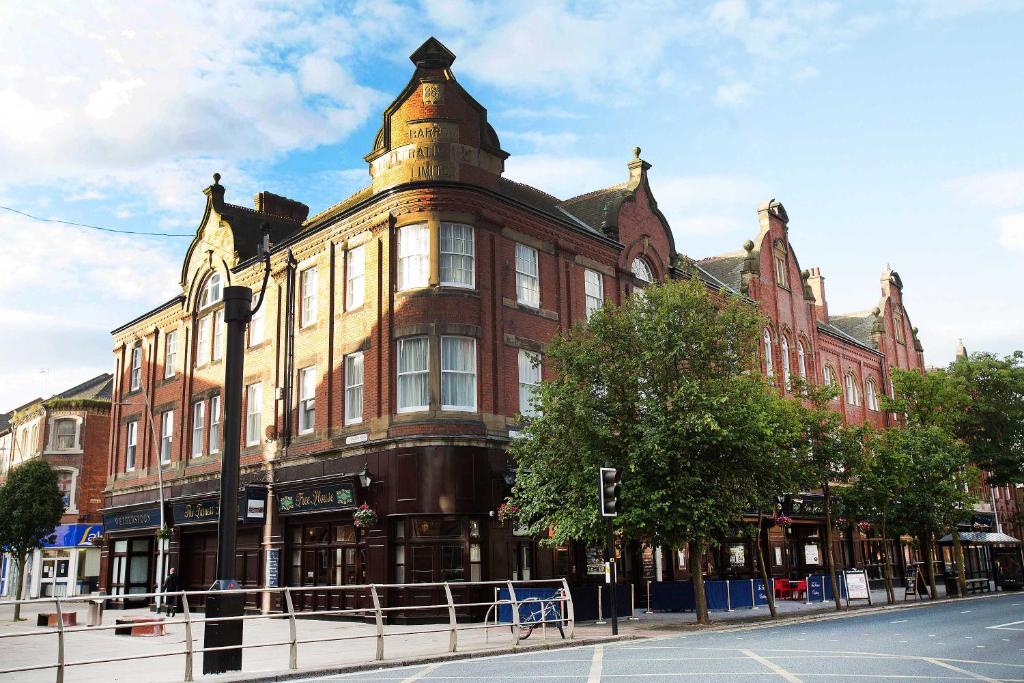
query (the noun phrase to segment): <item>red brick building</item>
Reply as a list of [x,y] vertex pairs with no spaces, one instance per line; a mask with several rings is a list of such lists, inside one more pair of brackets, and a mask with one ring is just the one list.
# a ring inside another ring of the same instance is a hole
[[[300,608],[326,603],[320,585],[587,575],[585,550],[577,547],[540,551],[534,541],[496,523],[493,513],[509,492],[511,474],[504,450],[543,373],[545,343],[605,301],[617,303],[644,283],[688,273],[648,183],[649,164],[635,151],[618,185],[565,200],[502,177],[505,153],[483,107],[460,86],[450,68],[455,56],[433,38],[412,55],[416,72],[385,113],[368,155],[369,186],[313,217],[298,201],[262,192],[251,208],[228,203],[218,175],[206,190],[206,208],[182,268],[180,295],[114,331],[115,377],[105,519],[111,572],[104,587],[113,593],[141,592],[154,585],[159,471],[163,480],[169,561],[192,589],[212,583],[218,502],[224,342],[222,288],[233,284],[259,289],[264,274],[255,256],[262,222],[270,226],[272,271],[265,301],[247,334],[242,455],[243,499],[267,500],[264,516],[240,525],[236,577],[246,586],[297,585]],[[772,322],[766,331],[768,372],[849,384],[850,395],[836,404],[851,421],[887,422],[876,405],[892,367],[922,368],[922,352],[903,306],[900,276],[886,270],[880,304],[868,314],[829,316],[820,271],[802,271],[789,242],[786,210],[774,200],[759,210],[760,232],[740,253],[697,262],[696,273],[712,288],[738,291],[763,307]],[[361,534],[353,525],[353,509],[364,502],[377,511],[381,521]],[[392,600],[429,600],[428,593],[411,591]],[[777,572],[804,560],[786,554]],[[626,573],[638,571],[630,554]]]

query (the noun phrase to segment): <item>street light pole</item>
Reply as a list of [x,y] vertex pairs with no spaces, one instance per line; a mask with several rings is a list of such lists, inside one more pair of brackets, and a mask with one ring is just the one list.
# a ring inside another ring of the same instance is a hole
[[[253,308],[251,288],[240,286],[227,286],[223,291],[226,338],[224,396],[224,441],[222,453],[218,526],[218,551],[216,563],[216,579],[206,600],[206,619],[222,617],[242,617],[244,598],[240,592],[217,595],[216,591],[234,591],[240,587],[234,576],[235,565],[241,433],[245,327],[262,303],[270,273],[269,228],[265,223],[258,256],[264,261],[265,272],[259,300]],[[230,648],[205,652],[203,659],[204,674],[241,670],[243,626],[241,618],[225,621],[206,621],[204,642],[206,648]]]

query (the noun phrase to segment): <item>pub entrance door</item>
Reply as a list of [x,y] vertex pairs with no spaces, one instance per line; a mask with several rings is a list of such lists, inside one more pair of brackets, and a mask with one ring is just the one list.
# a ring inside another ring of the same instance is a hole
[[292,526],[290,531],[291,585],[301,588],[293,593],[296,609],[306,611],[333,609],[351,609],[367,607],[373,603],[368,590],[323,591],[317,587],[361,585],[366,585],[366,552],[364,543],[357,541],[354,526],[350,523],[315,523],[301,526]]

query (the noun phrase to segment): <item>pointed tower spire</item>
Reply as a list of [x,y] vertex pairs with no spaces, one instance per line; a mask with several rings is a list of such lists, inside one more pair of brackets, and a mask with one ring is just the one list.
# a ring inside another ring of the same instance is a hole
[[958,341],[956,355],[956,359],[967,358],[968,354],[961,337]]

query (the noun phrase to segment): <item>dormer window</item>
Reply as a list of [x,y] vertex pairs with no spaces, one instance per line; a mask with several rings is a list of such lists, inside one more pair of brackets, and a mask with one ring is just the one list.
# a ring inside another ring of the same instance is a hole
[[776,282],[779,286],[788,287],[788,277],[787,258],[785,245],[781,240],[777,240],[774,244],[773,254],[774,256],[774,269]]
[[654,281],[654,276],[651,267],[647,261],[640,257],[638,257],[633,260],[631,268],[634,276],[639,280],[648,284]]
[[220,273],[214,272],[208,280],[202,291],[200,299],[200,308],[205,308],[221,301],[223,297],[223,285]]

